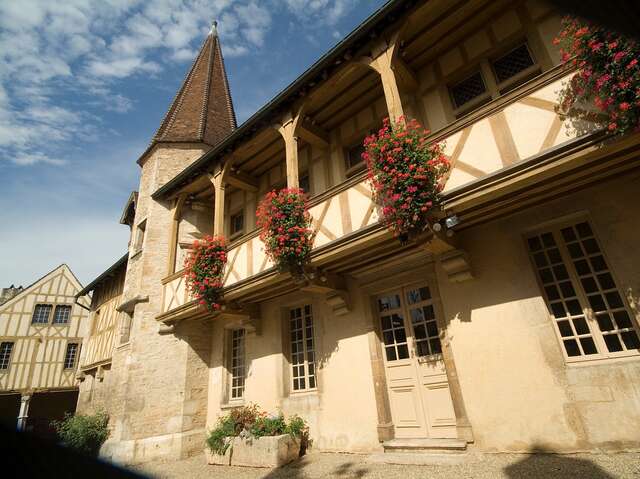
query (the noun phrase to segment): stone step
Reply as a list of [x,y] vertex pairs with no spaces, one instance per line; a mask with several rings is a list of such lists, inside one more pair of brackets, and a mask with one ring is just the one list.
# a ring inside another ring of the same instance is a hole
[[410,452],[414,453],[419,452],[464,452],[468,449],[466,441],[457,439],[416,438],[412,439],[394,439],[383,442],[383,445],[385,453]]

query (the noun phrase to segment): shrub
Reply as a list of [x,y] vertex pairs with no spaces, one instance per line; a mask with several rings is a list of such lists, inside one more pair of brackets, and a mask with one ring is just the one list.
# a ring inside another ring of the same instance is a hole
[[308,211],[306,195],[302,189],[296,188],[285,189],[276,192],[275,190],[268,193],[260,203],[257,212],[257,224],[261,229],[260,238],[264,243],[267,256],[273,261],[280,271],[290,271],[293,275],[301,274],[304,266],[309,260],[313,242],[313,233],[311,227],[311,217]]
[[391,232],[403,242],[408,234],[421,232],[427,225],[427,218],[430,211],[440,203],[440,193],[444,185],[443,180],[450,167],[448,160],[444,156],[442,144],[427,142],[428,131],[424,129],[414,120],[407,122],[402,117],[392,126],[387,117],[378,133],[367,137],[364,142],[365,151],[362,156],[367,165],[369,182],[372,188],[374,201],[381,207],[383,221]]
[[195,241],[193,248],[185,262],[185,275],[187,288],[199,303],[206,306],[209,310],[219,310],[221,297],[224,270],[227,259],[226,247],[224,238],[207,236],[201,241]]
[[226,415],[219,418],[215,428],[209,432],[206,443],[212,452],[223,456],[231,445],[229,438],[240,436],[255,438],[288,434],[301,441],[301,452],[306,449],[308,434],[308,427],[305,421],[297,415],[293,415],[287,423],[282,413],[269,417],[265,412],[261,411],[257,405],[253,404],[235,409]]
[[589,22],[566,16],[562,22],[562,29],[554,43],[560,46],[563,62],[577,67],[578,71],[564,87],[560,95],[560,110],[573,119],[591,119],[592,115],[573,107],[578,102],[593,102],[607,117],[607,130],[620,134],[640,129],[640,43],[634,40]]
[[61,442],[66,446],[88,455],[97,456],[101,446],[105,442],[108,437],[108,415],[104,412],[100,411],[93,415],[66,414],[64,420],[60,421],[52,421],[52,425],[56,430]]

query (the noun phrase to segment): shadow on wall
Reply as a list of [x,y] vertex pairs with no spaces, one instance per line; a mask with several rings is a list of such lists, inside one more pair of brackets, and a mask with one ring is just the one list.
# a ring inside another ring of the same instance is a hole
[[592,462],[588,459],[548,453],[549,450],[539,445],[533,445],[532,454],[519,461],[504,468],[505,476],[511,479],[535,478],[582,479],[614,479],[614,477]]

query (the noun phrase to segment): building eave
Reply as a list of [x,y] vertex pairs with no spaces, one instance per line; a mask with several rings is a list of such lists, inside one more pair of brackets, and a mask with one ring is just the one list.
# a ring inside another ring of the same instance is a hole
[[180,187],[196,178],[225,154],[230,152],[235,145],[261,128],[271,123],[270,118],[273,114],[285,109],[287,105],[298,99],[300,95],[311,83],[315,85],[321,83],[323,73],[330,67],[336,65],[336,61],[342,62],[345,53],[361,46],[370,41],[372,37],[392,23],[402,14],[411,8],[417,2],[414,0],[390,0],[353,30],[350,34],[326,53],[302,74],[217,145],[152,194],[154,200],[165,198]]
[[90,283],[83,289],[76,294],[75,297],[79,298],[86,295],[90,292],[94,290],[97,286],[105,280],[112,276],[116,270],[128,261],[128,255],[130,254],[126,253],[111,266]]

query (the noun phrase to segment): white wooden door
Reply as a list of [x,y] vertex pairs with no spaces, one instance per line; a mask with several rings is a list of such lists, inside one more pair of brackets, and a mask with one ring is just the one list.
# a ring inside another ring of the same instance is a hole
[[376,305],[382,336],[388,391],[396,438],[456,438],[455,417],[444,362],[442,358],[438,327],[436,319],[437,310],[429,287],[425,284],[419,284],[386,292],[376,298]]

